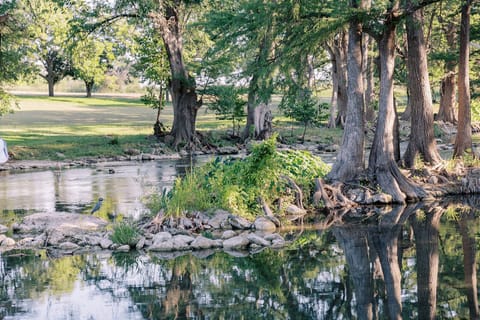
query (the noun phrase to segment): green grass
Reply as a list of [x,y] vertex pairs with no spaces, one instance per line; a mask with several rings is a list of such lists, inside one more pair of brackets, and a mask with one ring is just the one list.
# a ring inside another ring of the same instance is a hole
[[[13,159],[24,160],[34,159],[43,160],[52,160],[75,159],[87,157],[123,155],[126,149],[135,149],[149,154],[155,146],[156,140],[147,138],[151,137],[156,116],[156,111],[143,105],[138,97],[97,96],[92,98],[87,98],[76,95],[64,95],[53,97],[23,94],[17,96],[20,107],[15,113],[6,115],[0,119],[0,137],[6,140]],[[203,106],[197,117],[197,130],[202,131],[213,144],[221,146],[233,143],[225,139],[225,135],[232,125],[230,121],[218,120],[215,114]],[[282,116],[274,105],[274,130],[287,141],[295,143],[304,128],[291,120]],[[308,128],[306,141],[336,143],[340,143],[342,133],[340,129],[332,130],[321,128]],[[170,104],[162,111],[161,120],[168,128],[173,121],[173,111]]]

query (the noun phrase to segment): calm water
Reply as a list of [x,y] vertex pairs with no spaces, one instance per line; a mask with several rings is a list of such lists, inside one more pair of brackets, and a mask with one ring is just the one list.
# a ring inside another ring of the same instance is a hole
[[[376,210],[381,219],[359,219],[325,230],[316,230],[315,226],[284,234],[292,243],[288,248],[279,251],[267,250],[242,257],[219,251],[187,252],[176,255],[162,255],[144,252],[115,254],[103,252],[57,258],[49,257],[48,252],[11,252],[0,255],[0,319],[303,319],[388,319],[399,315],[406,319],[446,318],[455,319],[470,319],[470,308],[478,308],[477,276],[480,227],[478,221],[479,198],[469,198],[420,206],[398,207],[384,211]],[[108,170],[74,169],[61,172],[36,172],[0,176],[0,205],[4,207],[2,219],[6,219],[16,212],[24,213],[48,211],[84,212],[99,195],[111,198],[108,210],[117,210],[135,216],[143,210],[142,198],[146,190],[171,185],[174,176],[189,165],[149,163],[144,166],[117,166],[113,175]],[[26,183],[36,184],[24,191]]]

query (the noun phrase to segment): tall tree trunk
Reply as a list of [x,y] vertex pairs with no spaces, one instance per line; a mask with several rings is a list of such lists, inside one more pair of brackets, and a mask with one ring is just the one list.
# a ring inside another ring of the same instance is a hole
[[48,87],[48,96],[50,97],[54,97],[54,88],[55,84],[54,79],[51,78],[53,77],[47,77]]
[[426,213],[425,217],[419,218],[412,216],[411,222],[413,227],[416,246],[417,273],[418,317],[420,319],[435,319],[437,295],[438,269],[439,267],[439,235],[440,217],[445,209],[437,207]]
[[332,89],[330,107],[330,114],[328,124],[328,128],[336,128],[336,119],[338,100],[338,94],[339,78],[337,66],[336,57],[332,48],[327,44],[327,50],[329,53],[332,66]]
[[[423,31],[423,9],[418,9],[407,16],[406,21],[408,52],[407,64],[408,72],[408,83],[410,95],[409,101],[412,109],[410,138],[408,146],[404,156],[404,162],[407,167],[414,167],[415,159],[418,153],[427,164],[434,165],[442,160],[438,152],[434,135],[433,124],[433,115],[432,98],[429,79],[427,58],[425,41]],[[406,6],[412,6],[412,0],[407,0]]]
[[373,44],[373,37],[367,34],[364,34],[365,39],[364,40],[365,44],[364,45],[364,76],[365,98],[365,106],[366,110],[365,115],[366,121],[373,121],[375,118],[375,111],[373,103],[375,99],[375,85],[374,68],[375,64],[374,59],[369,53],[372,48]]
[[170,87],[174,116],[172,128],[170,133],[173,137],[173,143],[177,148],[184,145],[188,148],[193,148],[197,143],[195,132],[196,130],[196,118],[198,109],[202,106],[202,101],[197,99],[196,87],[194,79],[189,75],[183,60],[183,37],[178,15],[178,12],[180,4],[176,1],[171,4],[172,7],[166,7],[164,13],[160,12],[150,14],[155,23],[157,30],[162,37],[165,47],[170,66],[171,76]]
[[454,146],[453,158],[461,157],[466,153],[473,153],[472,138],[471,117],[470,94],[469,65],[469,54],[470,32],[470,22],[471,0],[465,0],[461,12],[460,43],[458,82],[458,120],[457,133]]
[[463,256],[464,272],[465,286],[467,293],[467,298],[469,307],[470,319],[480,319],[480,313],[478,300],[477,277],[476,266],[477,268],[476,249],[476,240],[470,227],[475,225],[475,210],[471,210],[468,214],[463,214],[459,222],[460,231],[462,238]]
[[[440,96],[440,105],[437,120],[440,120],[454,124],[457,124],[457,119],[455,107],[456,99],[456,94],[455,87],[456,83],[455,79],[456,65],[456,61],[450,59],[450,60],[445,61],[444,66],[445,74],[441,81]],[[452,22],[445,24],[439,16],[440,23],[444,26],[442,28],[445,34],[449,51],[454,52],[456,51],[456,31],[455,24]]]
[[[365,142],[364,125],[364,93],[362,71],[362,26],[360,22],[356,21],[351,21],[349,28],[347,69],[348,77],[348,82],[347,86],[348,90],[347,110],[344,131],[342,146],[335,162],[328,176],[329,179],[343,181],[355,179],[365,168],[364,146]],[[363,7],[361,1],[355,0],[351,0],[350,5],[354,8]]]
[[[387,20],[385,23],[383,32],[379,38],[378,43],[380,58],[380,79],[379,110],[376,130],[369,158],[369,172],[375,177],[377,182],[383,191],[391,195],[394,202],[402,203],[406,200],[411,199],[417,199],[426,195],[422,188],[416,185],[401,173],[395,161],[394,148],[394,139],[393,135],[396,115],[395,114],[393,94],[393,73],[395,57],[395,35],[396,27],[393,21]],[[395,8],[398,9],[398,1],[395,1]],[[396,12],[393,8],[391,12]]]
[[344,127],[346,117],[347,109],[348,98],[347,85],[347,59],[348,37],[346,32],[342,31],[335,40],[334,45],[334,51],[336,58],[335,58],[338,81],[337,94],[337,113],[335,121],[336,126]]

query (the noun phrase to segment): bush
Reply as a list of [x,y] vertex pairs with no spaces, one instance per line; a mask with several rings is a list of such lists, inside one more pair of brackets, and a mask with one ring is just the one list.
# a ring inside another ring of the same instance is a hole
[[277,151],[275,145],[275,136],[255,146],[251,154],[245,158],[237,160],[229,158],[225,159],[218,158],[206,165],[196,169],[191,173],[182,178],[177,179],[173,188],[166,194],[161,197],[156,196],[152,197],[152,203],[161,204],[167,215],[178,216],[188,211],[199,210],[205,210],[211,208],[221,208],[250,219],[255,216],[261,211],[257,202],[259,196],[263,197],[267,203],[271,204],[278,198],[289,198],[287,183],[281,176],[290,176],[302,189],[307,200],[308,200],[314,185],[314,178],[323,176],[329,171],[329,167],[319,158],[303,151]]
[[135,246],[140,236],[140,231],[133,223],[125,221],[117,222],[113,227],[113,231],[110,237],[110,240],[117,244]]

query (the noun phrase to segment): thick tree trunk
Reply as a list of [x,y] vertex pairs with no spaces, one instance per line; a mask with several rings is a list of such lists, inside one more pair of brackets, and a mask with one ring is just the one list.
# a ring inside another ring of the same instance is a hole
[[53,79],[51,77],[47,77],[48,89],[48,96],[50,97],[54,97],[54,88],[55,84]]
[[[452,60],[447,60],[445,63],[445,74],[441,82],[441,86],[440,90],[441,94],[439,111],[436,119],[455,124],[457,123],[457,119],[455,107],[456,99],[456,94],[455,87],[456,83],[455,78],[456,62]],[[446,38],[448,47],[451,52],[455,52],[457,47],[456,38],[456,28],[454,23],[451,22],[442,28],[444,31]]]
[[330,106],[330,114],[328,124],[328,128],[335,128],[336,126],[336,119],[338,100],[338,87],[339,85],[338,72],[336,64],[336,58],[332,51],[328,50],[330,54],[330,56],[332,67],[332,90]]
[[[343,181],[352,180],[356,178],[360,173],[364,172],[365,166],[364,146],[365,142],[364,125],[364,93],[362,71],[362,26],[359,22],[353,21],[349,25],[348,54],[347,66],[348,74],[348,90],[347,109],[342,146],[335,162],[328,176],[329,179]],[[352,0],[350,4],[354,7],[360,7],[356,0]]]
[[471,0],[465,0],[464,5],[462,6],[460,35],[460,53],[459,60],[458,83],[458,119],[457,134],[454,146],[453,158],[461,157],[466,153],[473,153],[472,144],[471,113],[470,98],[469,62],[470,22]]
[[444,209],[438,207],[431,210],[426,215],[419,218],[412,216],[411,222],[414,232],[416,247],[417,274],[418,316],[419,319],[435,319],[437,295],[438,269],[439,267],[439,234],[440,218]]
[[406,200],[415,199],[426,196],[426,193],[418,186],[404,176],[400,171],[395,161],[394,138],[395,115],[393,93],[393,74],[395,55],[395,32],[396,28],[393,22],[387,21],[382,34],[378,42],[380,58],[380,80],[379,111],[375,135],[369,159],[369,172],[375,177],[377,182],[383,191],[391,195],[394,202],[402,203]]
[[366,110],[365,115],[366,121],[373,121],[375,118],[374,99],[375,101],[375,88],[374,65],[375,67],[374,59],[369,53],[370,50],[373,44],[373,37],[369,36],[368,34],[364,34],[365,39],[364,40],[365,44],[364,49],[364,76],[365,98],[365,102]]
[[171,72],[170,90],[172,97],[172,101],[174,116],[172,128],[170,133],[173,137],[173,145],[178,148],[184,146],[189,149],[194,148],[197,143],[196,134],[196,120],[197,112],[202,104],[202,100],[197,100],[196,88],[194,79],[189,75],[183,60],[183,41],[182,32],[178,15],[179,6],[179,2],[174,2],[170,5],[177,7],[167,7],[164,13],[158,12],[151,15],[158,31],[162,37],[166,50]]
[[337,126],[343,126],[345,121],[347,106],[347,72],[346,68],[347,60],[347,54],[348,38],[346,32],[343,31],[336,35],[332,45],[328,47],[332,63],[332,75],[333,87],[332,85],[331,112],[328,127],[333,129]]
[[[409,100],[412,109],[410,138],[408,146],[404,156],[404,162],[407,167],[412,168],[415,162],[415,158],[419,153],[425,163],[433,165],[441,161],[441,158],[438,152],[434,135],[433,124],[433,114],[432,99],[428,71],[428,67],[425,41],[423,33],[423,9],[419,9],[407,16],[406,25],[407,31],[408,53],[407,65],[408,71],[408,83],[410,95]],[[412,0],[407,0],[406,6],[412,6]]]
[[460,231],[462,238],[463,256],[464,272],[465,286],[467,293],[467,298],[469,307],[470,319],[480,319],[480,312],[478,300],[477,277],[476,266],[477,268],[476,251],[476,241],[473,230],[469,227],[475,225],[475,209],[466,214],[463,215],[459,222]]

